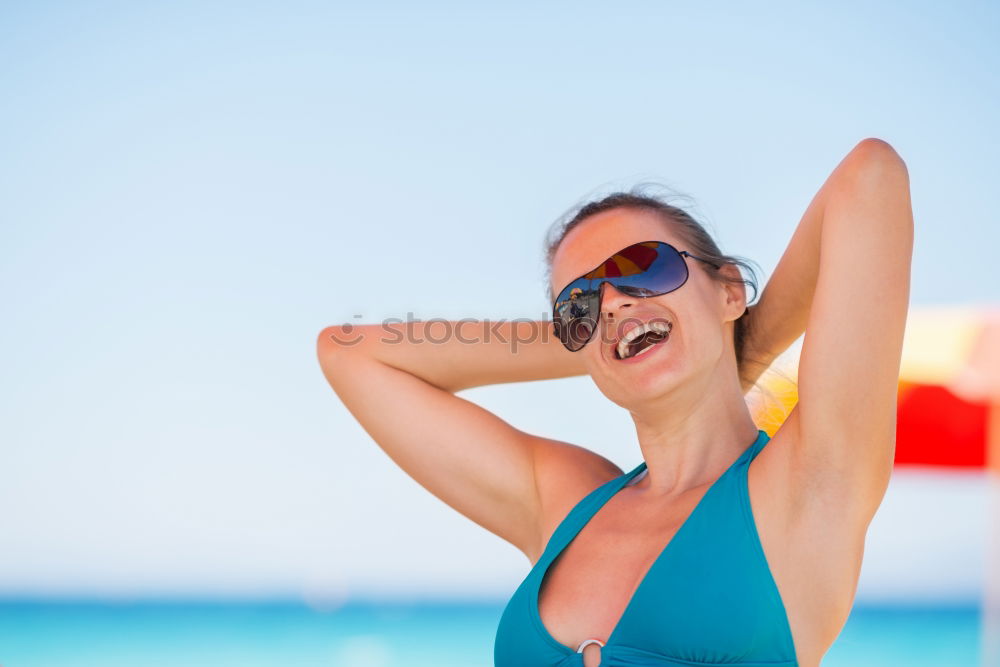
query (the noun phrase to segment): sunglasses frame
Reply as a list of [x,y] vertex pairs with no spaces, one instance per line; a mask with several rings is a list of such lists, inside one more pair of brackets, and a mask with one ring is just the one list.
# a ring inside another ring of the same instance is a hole
[[[560,296],[574,283],[597,270],[612,258],[634,246],[652,243],[667,247],[679,257],[685,269],[685,276],[683,281],[672,289],[654,294],[631,294],[637,298],[647,298],[664,295],[680,288],[685,284],[690,275],[685,257],[690,257],[708,264],[718,270],[721,266],[710,260],[692,254],[685,250],[679,250],[671,244],[664,241],[652,240],[631,244],[614,253],[593,268],[567,283],[557,294],[552,305],[552,325],[554,333],[569,351],[576,352],[584,348],[598,328],[596,319],[579,317],[570,320],[566,326],[567,330],[572,329],[573,323],[586,319],[591,319],[594,323],[589,335],[575,349],[572,345],[573,341],[571,337],[564,338],[561,334],[561,321],[556,309],[557,305],[560,301]],[[593,283],[597,282],[596,290],[598,294],[597,311],[600,312],[603,295],[602,285],[606,282],[614,285],[613,278],[602,277],[598,279],[589,279],[587,288],[588,292],[594,291]],[[629,286],[621,286],[615,285],[616,289],[628,294]]]

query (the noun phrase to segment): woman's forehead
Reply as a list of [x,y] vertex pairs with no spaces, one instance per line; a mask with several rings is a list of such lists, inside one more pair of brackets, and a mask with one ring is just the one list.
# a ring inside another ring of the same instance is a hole
[[561,289],[571,281],[595,268],[613,254],[630,245],[644,241],[655,240],[664,241],[681,249],[677,244],[678,240],[660,215],[652,211],[640,210],[615,209],[592,216],[575,227],[565,236],[553,257],[550,290],[554,292]]

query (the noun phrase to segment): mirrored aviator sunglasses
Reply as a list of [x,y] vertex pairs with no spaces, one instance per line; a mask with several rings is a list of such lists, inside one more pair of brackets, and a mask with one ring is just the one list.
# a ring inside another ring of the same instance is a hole
[[553,326],[555,334],[569,351],[576,352],[583,348],[597,330],[600,313],[601,284],[607,282],[626,295],[643,298],[666,294],[683,286],[689,275],[685,256],[705,262],[718,269],[718,264],[683,251],[679,251],[670,244],[660,241],[647,241],[634,244],[619,251],[592,270],[569,283],[559,293],[553,304]]

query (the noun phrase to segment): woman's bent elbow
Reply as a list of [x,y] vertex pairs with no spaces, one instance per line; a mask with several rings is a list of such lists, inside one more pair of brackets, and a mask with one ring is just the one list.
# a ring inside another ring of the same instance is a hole
[[356,325],[346,324],[329,326],[321,330],[317,337],[316,348],[317,359],[322,367],[327,368],[333,358],[347,351],[359,349],[365,337],[361,334],[360,327]]

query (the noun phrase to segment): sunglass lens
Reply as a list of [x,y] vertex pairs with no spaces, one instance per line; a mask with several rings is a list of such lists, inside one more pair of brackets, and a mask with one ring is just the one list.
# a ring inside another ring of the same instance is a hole
[[596,323],[590,316],[585,317],[579,317],[572,320],[567,328],[568,332],[567,339],[563,341],[571,351],[577,351],[583,348],[593,335],[596,328]]
[[663,242],[644,242],[629,247],[616,254],[612,259],[619,270],[619,275],[611,279],[617,288],[630,292],[636,296],[656,296],[672,291],[683,285],[688,276],[686,263],[673,247]]
[[589,281],[584,279],[578,279],[565,288],[555,303],[553,315],[553,323],[556,333],[567,348],[573,351],[581,349],[589,340],[596,328],[596,323],[594,319],[597,309],[597,294],[589,290]]

